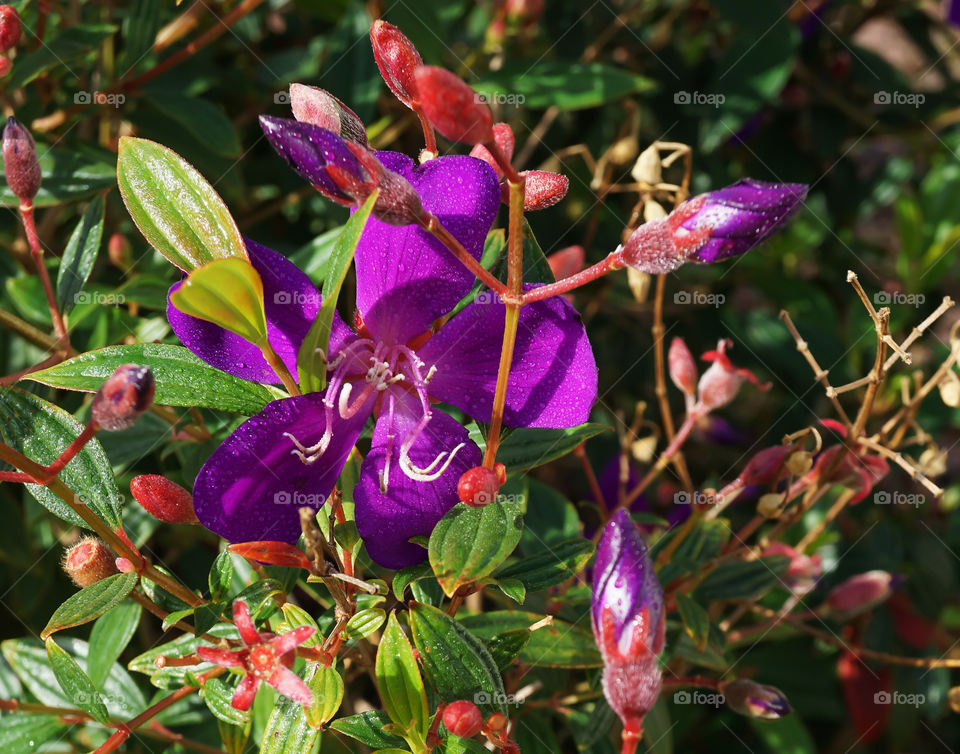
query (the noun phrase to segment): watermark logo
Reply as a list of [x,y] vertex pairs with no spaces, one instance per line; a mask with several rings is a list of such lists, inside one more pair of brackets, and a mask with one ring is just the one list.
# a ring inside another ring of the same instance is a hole
[[109,306],[119,306],[125,304],[126,300],[125,296],[121,294],[105,294],[97,292],[91,292],[83,291],[74,295],[74,303],[78,305],[84,304],[91,304]]
[[474,302],[481,305],[494,304],[499,304],[503,303],[502,299],[495,291],[486,290],[478,293],[475,298]]
[[907,294],[900,292],[892,292],[880,291],[874,294],[874,303],[878,306],[901,305],[907,305],[917,307],[922,306],[925,302],[925,296],[922,294]]
[[78,105],[106,105],[118,108],[124,104],[126,100],[126,96],[121,93],[112,93],[96,91],[89,91],[81,90],[74,93],[74,103]]
[[473,698],[474,705],[496,705],[498,706],[507,705],[519,707],[525,700],[516,696],[517,695],[499,692],[491,693],[483,691],[476,693]]
[[523,105],[525,101],[525,96],[521,94],[517,94],[500,92],[494,92],[492,93],[475,93],[475,103],[479,104],[516,106]]
[[674,93],[674,104],[679,105],[689,105],[719,107],[723,105],[725,101],[725,95],[718,93],[709,93],[696,91],[690,92],[681,90]]
[[896,491],[894,492],[880,491],[874,494],[874,503],[880,505],[908,505],[916,508],[925,503],[925,495],[917,493],[913,493],[909,494]]
[[925,704],[926,700],[925,695],[921,693],[911,694],[906,694],[896,691],[891,692],[885,691],[875,692],[873,699],[875,705],[903,705],[917,707]]
[[908,92],[892,91],[878,91],[874,93],[874,104],[879,105],[889,105],[918,107],[924,104],[926,98],[924,94]]
[[286,90],[282,90],[284,91],[279,91],[274,94],[273,99],[274,103],[282,105],[286,104],[290,104],[291,100],[290,93]]
[[714,492],[709,494],[701,491],[694,491],[692,495],[688,492],[684,490],[675,493],[673,497],[674,504],[685,505],[693,504],[696,505],[710,505],[722,503],[722,496]]
[[700,291],[677,291],[673,297],[674,304],[681,305],[711,306],[718,308],[725,303],[726,298],[724,294],[705,293]]
[[281,291],[274,292],[273,299],[273,303],[279,305],[294,305],[301,306],[310,302],[311,296],[300,291]]
[[723,694],[718,692],[706,692],[698,690],[677,690],[673,696],[673,703],[680,705],[698,705],[711,706],[717,709],[725,703],[725,698]]
[[311,493],[304,493],[297,491],[279,491],[274,494],[273,503],[279,505],[290,505],[319,507],[325,502],[326,497],[322,495]]

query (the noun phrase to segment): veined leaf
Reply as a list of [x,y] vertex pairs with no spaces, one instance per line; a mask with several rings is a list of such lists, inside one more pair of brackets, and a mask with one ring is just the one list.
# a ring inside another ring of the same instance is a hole
[[102,196],[98,196],[85,210],[67,243],[59,269],[57,281],[57,299],[62,313],[68,313],[76,303],[77,295],[83,288],[91,272],[101,244],[104,219],[104,201]]
[[89,622],[96,619],[107,612],[125,598],[135,586],[138,578],[135,572],[113,575],[87,586],[70,597],[58,607],[41,633],[41,638],[46,639],[55,632]]

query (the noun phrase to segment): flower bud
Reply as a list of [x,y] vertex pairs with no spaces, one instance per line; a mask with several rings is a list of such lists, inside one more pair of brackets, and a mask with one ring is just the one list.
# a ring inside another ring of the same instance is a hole
[[497,463],[493,469],[482,466],[472,468],[463,473],[459,479],[457,489],[459,499],[467,505],[473,507],[481,507],[492,503],[496,501],[500,486],[506,481],[506,470],[503,464]]
[[111,262],[115,266],[124,271],[129,270],[132,265],[132,248],[130,243],[126,236],[120,233],[113,233],[108,240],[108,255]]
[[114,556],[104,542],[94,537],[85,537],[66,551],[63,561],[63,568],[74,584],[81,588],[87,587],[118,572],[114,562]]
[[790,559],[790,563],[783,577],[791,591],[797,594],[805,594],[811,590],[822,575],[822,563],[819,555],[809,556],[782,542],[771,542],[763,553],[763,557],[783,556]]
[[686,394],[691,395],[695,394],[698,376],[698,371],[693,357],[682,338],[676,337],[672,341],[668,353],[668,370],[672,381],[677,388]]
[[597,548],[593,574],[593,591],[591,603],[591,620],[595,639],[602,653],[605,666],[602,680],[605,697],[624,723],[624,735],[638,735],[644,715],[652,708],[660,692],[661,674],[657,659],[664,645],[665,615],[662,590],[642,536],[626,511],[620,509],[607,524]]
[[[549,208],[562,200],[568,191],[569,185],[569,179],[565,176],[553,172],[537,170],[522,171],[521,175],[525,177],[524,211],[535,211]],[[501,187],[501,198],[504,203],[509,203],[509,187],[504,183]]]
[[[0,52],[11,49],[17,44],[21,37],[22,31],[22,25],[16,9],[9,5],[0,5]],[[4,75],[1,71],[0,75]]]
[[784,494],[779,492],[763,494],[759,499],[757,505],[757,513],[767,519],[775,519],[779,517],[783,511],[785,505],[786,499]]
[[789,457],[794,453],[794,445],[778,445],[763,449],[754,455],[739,476],[743,483],[749,485],[756,484],[767,485],[779,478]]
[[126,364],[118,367],[97,392],[94,397],[91,411],[93,420],[98,427],[108,431],[119,431],[127,429],[135,424],[140,415],[152,406],[155,387],[154,377],[149,367],[132,364]]
[[724,697],[727,706],[736,712],[745,716],[769,720],[783,717],[792,712],[792,708],[783,692],[773,686],[761,685],[749,679],[742,678],[731,682],[720,684],[719,688]]
[[292,112],[296,120],[314,125],[328,130],[364,147],[368,146],[365,126],[358,116],[345,104],[325,90],[293,82],[289,88]]
[[499,732],[505,730],[508,722],[506,716],[501,713],[494,713],[486,720],[486,728],[493,732]]
[[33,138],[28,130],[11,116],[8,120],[2,134],[2,153],[6,180],[11,190],[23,204],[31,203],[41,184],[41,171]]
[[704,353],[702,359],[713,362],[700,379],[697,388],[699,405],[708,412],[726,405],[733,400],[745,378],[763,391],[770,389],[769,383],[761,384],[749,370],[735,368],[726,355],[726,349],[732,347],[732,341],[724,338],[718,342],[717,350]]
[[493,138],[492,115],[488,106],[482,102],[474,90],[454,74],[442,68],[431,66],[421,66],[414,71],[422,106],[428,121],[445,137],[451,141],[470,144],[482,144]]
[[8,58],[0,54],[0,78],[6,76],[12,69],[13,65],[12,61]]
[[853,576],[832,589],[828,595],[826,603],[830,610],[841,620],[846,620],[870,609],[886,600],[900,581],[900,579],[883,570],[875,570]]
[[374,57],[383,79],[393,94],[408,108],[414,109],[419,103],[418,85],[414,75],[417,68],[423,65],[422,59],[411,41],[396,27],[382,20],[377,20],[371,25],[370,34]]
[[[508,124],[500,122],[493,125],[493,139],[503,156],[508,160],[512,158],[515,145],[514,133]],[[476,144],[470,151],[470,156],[480,159],[488,163],[497,173],[498,180],[502,180],[504,176],[499,164],[487,148],[482,144]]]
[[463,738],[471,738],[477,735],[482,729],[484,722],[481,712],[476,705],[469,701],[459,700],[450,703],[445,707],[442,717],[444,725],[451,734]]
[[553,275],[556,280],[561,280],[571,276],[581,271],[585,264],[585,252],[582,246],[574,245],[557,251],[547,256],[547,261]]
[[133,496],[142,507],[155,518],[166,523],[179,524],[198,524],[199,521],[194,510],[192,494],[184,488],[160,475],[138,475],[130,481],[130,489]]

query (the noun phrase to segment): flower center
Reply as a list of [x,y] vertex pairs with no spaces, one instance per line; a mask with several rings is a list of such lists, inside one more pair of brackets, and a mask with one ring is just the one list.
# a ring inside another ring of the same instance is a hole
[[[331,374],[323,402],[325,410],[325,428],[321,439],[311,447],[304,446],[290,433],[283,433],[296,445],[292,451],[306,464],[312,464],[322,456],[329,446],[333,436],[334,410],[342,420],[354,417],[375,393],[383,394],[381,407],[386,409],[388,426],[385,466],[379,473],[381,493],[388,492],[392,461],[397,440],[394,430],[397,390],[405,390],[419,398],[422,414],[414,426],[400,441],[399,464],[404,474],[415,481],[434,481],[446,471],[456,454],[466,443],[461,443],[451,450],[440,452],[426,467],[419,467],[410,459],[410,452],[417,440],[426,429],[432,417],[427,386],[437,371],[434,365],[424,372],[426,365],[408,345],[389,345],[366,338],[358,338],[343,348],[328,365]],[[355,396],[354,389],[362,385]]]
[[276,661],[276,657],[273,651],[268,647],[263,645],[259,645],[250,649],[248,659],[248,663],[250,670],[256,674],[269,674],[275,669]]

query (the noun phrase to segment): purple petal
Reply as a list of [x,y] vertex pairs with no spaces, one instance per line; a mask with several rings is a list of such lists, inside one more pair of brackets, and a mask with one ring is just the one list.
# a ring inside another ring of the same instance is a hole
[[326,169],[329,163],[343,168],[359,178],[364,177],[364,171],[339,135],[315,125],[290,119],[263,115],[259,118],[261,127],[269,142],[293,170],[327,196],[345,203],[352,203],[353,199],[341,190],[328,175]]
[[[357,306],[367,327],[377,340],[402,344],[426,330],[436,318],[450,311],[473,285],[474,277],[441,243],[419,227],[389,225],[371,217],[368,221],[356,250]],[[389,152],[378,152],[377,156],[386,168],[405,177],[418,193],[424,208],[438,217],[443,224],[476,259],[480,258],[487,233],[495,217],[500,201],[499,185],[493,168],[480,160],[466,156],[450,156],[433,159],[419,166],[407,156]]]
[[[283,255],[273,250],[247,239],[246,244],[251,263],[259,274],[263,283],[265,309],[270,343],[292,374],[296,375],[297,352],[320,308],[322,297],[308,277]],[[170,303],[169,296],[183,284],[178,282],[169,289],[167,315],[173,331],[187,348],[211,366],[235,376],[262,383],[279,384],[279,380],[257,347],[237,335],[209,322],[183,313]],[[339,317],[335,315],[331,337],[331,350],[336,353],[352,333]]]
[[644,539],[626,511],[620,510],[609,521],[598,545],[593,574],[592,618],[595,627],[601,626],[603,610],[610,610],[613,615],[617,642],[622,638],[628,643],[631,638],[633,622],[645,607],[648,611],[649,626],[657,627],[663,614],[663,592],[650,559]]
[[[430,482],[415,481],[404,474],[399,465],[399,446],[422,415],[421,404],[412,396],[399,388],[391,391],[396,403],[392,427],[386,412],[378,419],[371,450],[363,462],[359,481],[355,489],[355,515],[357,527],[373,560],[384,567],[397,569],[420,562],[426,555],[425,549],[408,541],[410,537],[429,534],[446,512],[458,502],[456,487],[461,474],[482,462],[480,450],[468,437],[466,429],[443,412],[434,409],[429,424],[413,445],[410,455],[412,461],[421,468],[428,466],[439,453],[452,450],[461,443],[465,443],[447,469],[437,480]],[[384,469],[387,452],[387,434],[392,431],[395,435],[387,493],[381,493],[380,476]]]
[[705,226],[712,228],[711,238],[690,257],[693,262],[710,263],[745,253],[779,231],[800,208],[806,195],[807,185],[771,183],[743,178],[734,184],[706,194],[703,208],[680,226],[689,232]]
[[194,486],[194,503],[198,517],[204,526],[231,542],[271,540],[295,543],[301,531],[298,509],[305,505],[317,510],[332,490],[373,406],[372,398],[348,421],[334,414],[332,438],[324,454],[310,465],[292,453],[295,444],[283,433],[290,433],[304,446],[312,446],[323,437],[327,422],[322,392],[272,401],[258,414],[241,424],[213,454],[200,471]]
[[[557,297],[524,306],[521,311],[511,372],[509,377],[504,422],[509,426],[562,428],[576,426],[587,421],[597,394],[597,368],[587,335],[577,312],[564,298]],[[487,292],[462,310],[417,352],[428,366],[435,365],[437,370],[429,386],[430,396],[457,406],[479,421],[490,422],[504,327],[505,305]]]
[[960,27],[960,0],[947,0],[945,12],[945,16],[948,21],[955,26]]

